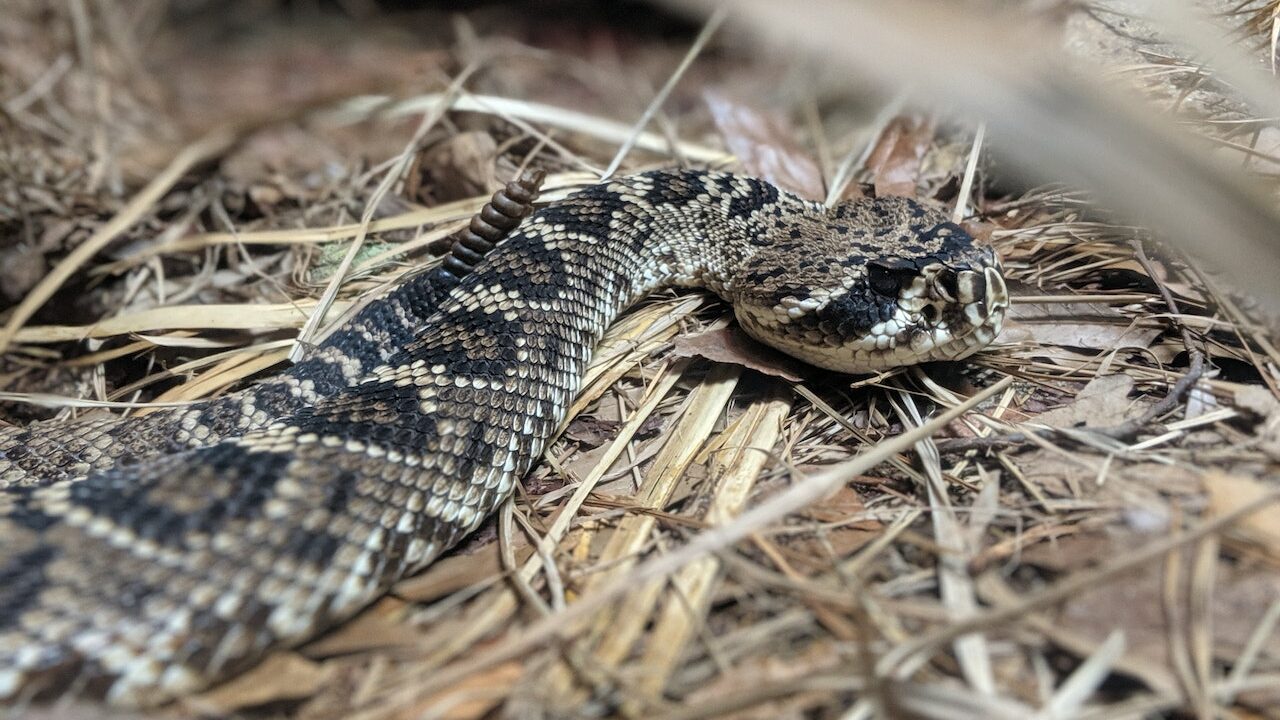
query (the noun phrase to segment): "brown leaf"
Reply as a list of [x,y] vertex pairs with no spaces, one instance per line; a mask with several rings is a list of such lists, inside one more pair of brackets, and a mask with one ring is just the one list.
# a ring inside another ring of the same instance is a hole
[[738,698],[761,687],[790,682],[800,682],[807,678],[832,672],[843,663],[846,653],[834,639],[820,636],[809,643],[797,648],[752,654],[744,653],[741,658],[736,658],[731,672],[717,673],[704,682],[694,685],[692,691],[682,699],[682,707],[697,706],[707,707],[726,706],[725,711],[718,711],[713,714],[719,720],[788,720],[812,715],[802,714],[794,703],[761,701],[736,710]]
[[[1051,496],[1062,497],[1071,497],[1084,490],[1096,489],[1096,472],[1090,468],[1054,452],[1037,449],[1019,453],[1013,460],[1025,482],[1032,486],[1039,488]],[[1039,422],[1039,415],[1032,419]]]
[[171,710],[132,710],[125,708],[109,708],[98,702],[76,700],[71,697],[62,697],[53,703],[41,703],[24,707],[19,711],[9,708],[10,716],[0,713],[0,717],[22,718],[20,720],[190,720],[190,713],[178,713]]
[[1255,429],[1258,448],[1273,460],[1280,460],[1280,403],[1267,387],[1259,385],[1240,386],[1232,392],[1235,408],[1246,411],[1260,420]]
[[452,685],[449,690],[428,697],[414,706],[392,716],[405,719],[429,717],[444,720],[472,720],[484,717],[506,698],[508,693],[494,691],[509,689],[519,681],[525,671],[520,661],[510,661],[470,676]]
[[308,697],[318,690],[327,680],[331,674],[327,668],[294,652],[278,652],[270,655],[255,668],[206,692],[182,700],[183,704],[194,712],[218,716],[224,716],[241,709],[259,706],[269,703]]
[[584,415],[574,419],[566,429],[564,433],[565,437],[573,440],[588,448],[595,448],[616,437],[619,429],[623,423],[617,420],[610,420]]
[[[1114,629],[1124,629],[1128,654],[1168,668],[1173,676],[1173,665],[1169,655],[1169,638],[1172,632],[1164,609],[1163,586],[1165,582],[1162,563],[1157,561],[1142,567],[1118,580],[1084,592],[1068,600],[1056,620],[1056,624],[1099,643]],[[1234,569],[1227,563],[1219,561],[1216,581],[1210,598],[1215,657],[1234,661],[1280,590],[1280,580],[1271,569]],[[1280,636],[1273,635],[1266,643],[1264,653],[1280,653]],[[1188,588],[1179,588],[1179,603],[1185,603]]]
[[1280,414],[1280,403],[1267,387],[1259,385],[1238,386],[1233,393],[1233,398],[1235,407],[1246,411],[1262,419],[1268,419]]
[[856,490],[847,486],[843,486],[830,496],[810,506],[803,514],[817,521],[825,523],[833,523],[845,520],[852,516],[865,511],[865,505],[861,496]]
[[1102,559],[1114,556],[1116,552],[1125,546],[1118,538],[1105,532],[1088,532],[1082,534],[1042,539],[1020,550],[1018,558],[1022,564],[1035,566],[1058,573],[1074,571],[1096,564]]
[[1127,418],[1134,403],[1128,396],[1134,386],[1134,379],[1123,374],[1096,377],[1083,387],[1073,401],[1067,405],[1042,413],[1034,418],[1036,422],[1057,427],[1104,427],[1119,424]]
[[873,174],[876,196],[895,195],[916,198],[918,181],[924,156],[934,137],[935,126],[932,120],[921,116],[900,116],[889,123],[881,134],[868,158],[867,165]]
[[[329,166],[342,163],[345,159],[332,144],[324,141],[313,130],[289,125],[282,125],[251,134],[221,162],[222,173],[231,187],[265,187],[263,181],[276,176],[300,177],[309,172],[322,173]],[[274,190],[281,196],[293,196],[292,189],[302,193],[301,198],[312,197],[312,192],[291,183]]]
[[20,244],[0,252],[0,298],[6,301],[17,302],[45,276],[47,267],[44,256],[37,248]]
[[799,383],[807,369],[798,361],[756,341],[735,325],[707,330],[697,334],[677,338],[673,352],[678,357],[701,357],[716,362],[735,364],[775,377]]
[[1037,346],[1053,346],[1099,350],[1111,350],[1123,348],[1148,348],[1161,333],[1161,329],[1135,327],[1129,319],[1110,306],[1088,303],[1017,303],[1012,307],[998,342],[1030,342]]
[[[833,566],[882,536],[884,529],[883,524],[873,518],[822,529],[811,534],[797,534],[778,544],[778,548],[791,566],[805,575],[823,574],[831,571]],[[840,519],[848,521],[846,516]]]
[[720,93],[708,90],[703,95],[716,125],[729,148],[737,157],[747,172],[800,195],[813,199],[823,199],[825,186],[820,169],[807,152],[794,141],[792,132],[779,119],[732,100]]
[[344,623],[332,631],[301,647],[298,651],[309,658],[315,659],[373,649],[411,645],[421,640],[421,634],[404,621],[406,602],[393,597],[384,597],[352,619]]
[[1160,335],[1160,330],[1101,323],[1061,322],[1040,322],[1032,323],[1011,319],[1005,323],[997,343],[1014,343],[1025,342],[1040,346],[1053,346],[1094,350],[1110,350],[1130,348],[1145,349]]
[[[407,197],[422,202],[446,202],[490,194],[501,186],[496,175],[497,144],[488,132],[469,131],[454,135],[422,151],[416,159],[406,181],[405,192]],[[423,178],[430,178],[431,184],[428,194],[422,184]]]
[[969,233],[979,245],[990,245],[993,233],[1002,227],[994,223],[973,219],[968,219],[960,223],[964,230]]
[[878,537],[883,531],[883,524],[873,518],[850,522],[851,518],[865,512],[866,508],[860,493],[852,487],[842,486],[829,496],[809,507],[802,515],[818,523],[833,524],[837,526],[823,529],[812,535],[798,535],[783,543],[779,548],[794,566],[807,574],[829,572],[833,563],[848,557]]
[[[503,574],[499,542],[491,542],[472,553],[449,555],[432,564],[422,573],[404,580],[393,586],[392,591],[397,597],[413,602],[427,602],[464,588],[474,586]],[[515,535],[512,541],[517,562],[522,562],[532,554],[533,550],[528,543],[523,533]]]
[[[1232,567],[1214,586],[1215,604],[1213,617],[1215,641],[1220,647],[1219,653],[1227,657],[1236,657],[1253,637],[1264,614],[1280,592],[1280,579],[1272,568],[1252,567]],[[1280,654],[1280,635],[1274,634],[1265,642],[1266,652],[1274,657]],[[1219,569],[1225,569],[1221,563]]]
[[[1255,502],[1276,490],[1275,486],[1248,477],[1234,476],[1215,471],[1205,475],[1204,484],[1208,494],[1210,515],[1221,516]],[[1273,558],[1280,559],[1280,502],[1274,502],[1235,523],[1227,532],[1228,537],[1243,542]]]

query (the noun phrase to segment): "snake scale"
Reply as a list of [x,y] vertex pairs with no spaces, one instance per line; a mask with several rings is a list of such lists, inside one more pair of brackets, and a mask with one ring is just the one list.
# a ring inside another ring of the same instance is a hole
[[1009,300],[994,254],[937,211],[904,197],[854,200],[827,208],[752,178],[710,171],[672,170],[621,177],[586,188],[531,215],[494,249],[480,243],[456,260],[412,276],[357,314],[286,373],[219,400],[131,419],[36,425],[0,433],[0,698],[13,702],[65,693],[148,707],[206,687],[254,665],[270,649],[300,643],[369,604],[398,579],[426,566],[489,516],[536,461],[564,418],[599,339],[622,310],[660,287],[700,287],[725,298],[748,334],[818,366],[853,374],[935,359],[961,359],[991,342],[1002,324]]

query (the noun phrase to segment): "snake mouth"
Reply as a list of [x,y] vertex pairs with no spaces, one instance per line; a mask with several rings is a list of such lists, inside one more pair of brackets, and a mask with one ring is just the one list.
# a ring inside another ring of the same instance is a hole
[[[847,305],[833,295],[824,302],[802,301],[771,308],[735,305],[740,322],[749,335],[816,366],[840,372],[862,374],[923,362],[964,359],[990,344],[1000,332],[1010,304],[1009,294],[997,260],[993,255],[982,259],[982,263],[958,269],[936,261],[916,270],[897,287],[896,297],[884,297],[879,321],[868,325],[833,319],[838,305]],[[869,304],[861,301],[852,307],[863,309]]]
[[985,266],[958,270],[942,263],[926,265],[916,278],[899,293],[893,320],[871,327],[868,337],[859,344],[866,348],[873,336],[877,352],[861,357],[855,351],[855,359],[875,370],[930,361],[963,359],[989,345],[1000,332],[1010,303],[1008,290],[996,260],[993,256]]
[[[922,324],[907,340],[913,351],[932,360],[953,360],[967,357],[992,342],[1001,329],[1010,303],[1008,290],[997,263],[993,258],[992,264],[978,270],[955,271],[945,265],[935,269],[926,268],[924,275],[930,291],[921,298],[926,304],[919,310],[925,321],[932,315],[935,320]],[[901,299],[899,305],[910,312],[913,308]]]

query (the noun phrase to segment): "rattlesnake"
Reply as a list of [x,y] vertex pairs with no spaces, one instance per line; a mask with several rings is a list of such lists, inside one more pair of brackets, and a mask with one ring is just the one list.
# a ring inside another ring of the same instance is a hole
[[747,333],[823,368],[857,374],[926,360],[963,358],[991,342],[1010,302],[995,256],[939,213],[905,197],[850,201],[828,208],[784,192],[763,181],[715,171],[654,171],[602,182],[538,210],[492,252],[482,244],[406,281],[347,322],[337,333],[284,375],[222,400],[127,421],[96,421],[60,428],[41,425],[0,435],[0,697],[15,700],[67,691],[129,705],[153,705],[202,688],[252,665],[271,648],[299,643],[368,604],[394,581],[425,566],[485,520],[534,463],[567,413],[597,341],[621,310],[660,287],[704,287],[729,301]]

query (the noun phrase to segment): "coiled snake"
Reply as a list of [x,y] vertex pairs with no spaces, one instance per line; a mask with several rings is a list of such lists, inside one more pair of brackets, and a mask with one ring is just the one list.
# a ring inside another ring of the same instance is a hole
[[928,360],[964,358],[995,338],[1009,302],[994,254],[937,212],[902,197],[855,201],[826,208],[751,178],[706,171],[658,171],[593,185],[528,217],[498,248],[472,247],[475,269],[455,261],[416,275],[365,308],[287,373],[224,399],[126,421],[88,421],[60,428],[42,424],[0,435],[0,698],[19,699],[65,691],[132,705],[154,705],[244,670],[271,648],[299,643],[363,607],[400,578],[425,566],[484,521],[534,463],[566,414],[597,341],[620,311],[658,287],[702,287],[728,300],[747,333],[818,366],[854,374]]

